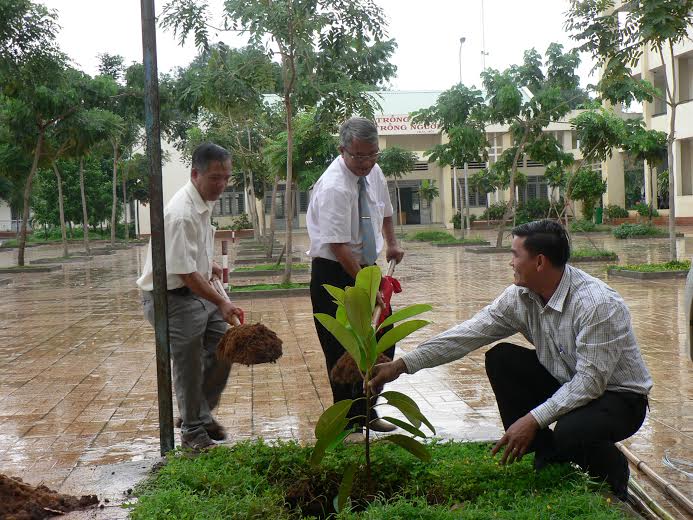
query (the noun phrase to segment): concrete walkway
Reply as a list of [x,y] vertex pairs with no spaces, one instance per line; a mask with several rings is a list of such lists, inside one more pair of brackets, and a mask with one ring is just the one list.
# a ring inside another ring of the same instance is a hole
[[[146,247],[134,247],[82,263],[66,264],[61,272],[1,276],[12,281],[0,288],[0,472],[74,494],[95,493],[116,500],[159,456],[158,421],[153,330],[142,317],[140,299],[134,280],[143,266]],[[313,324],[309,297],[243,301],[247,321],[261,321],[278,333],[284,342],[284,355],[277,364],[256,367],[234,366],[217,415],[231,433],[230,442],[251,438],[311,440],[318,415],[332,403],[324,362]],[[641,281],[613,278],[606,281],[623,295],[631,310],[636,333],[655,382],[650,401],[651,409],[643,428],[624,444],[683,492],[693,497],[693,478],[664,465],[663,457],[693,461],[693,363],[688,359],[683,294],[684,280]],[[434,322],[398,345],[404,351],[414,348],[420,341],[473,315],[513,281],[508,254],[475,255],[461,248],[434,248],[425,244],[405,243],[407,255],[396,273],[405,291],[393,300],[395,306],[413,303],[430,303],[435,307],[429,318]],[[491,440],[502,436],[502,427],[492,393],[483,369],[484,348],[457,362],[402,378],[391,386],[413,397],[437,428],[439,436],[465,440]],[[593,241],[619,253],[622,263],[667,260],[668,241],[660,239],[618,241],[606,235],[593,235]],[[28,248],[29,260],[60,255],[58,246]],[[678,239],[679,259],[693,256],[693,238]],[[603,263],[578,264],[596,277],[607,279]],[[0,250],[0,266],[13,265],[16,252]],[[297,234],[298,250],[305,251],[307,236]],[[676,508],[658,493],[658,497],[671,511]],[[575,238],[575,246],[586,246],[585,238]],[[633,469],[633,473],[644,485],[648,482]],[[519,335],[511,341],[527,344]],[[474,233],[492,237],[491,232]]]

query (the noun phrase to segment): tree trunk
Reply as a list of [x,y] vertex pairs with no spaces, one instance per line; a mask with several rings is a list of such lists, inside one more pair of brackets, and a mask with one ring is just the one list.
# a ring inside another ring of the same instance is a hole
[[673,106],[670,127],[670,131],[667,148],[669,165],[668,171],[669,187],[669,217],[668,222],[670,258],[673,261],[677,259],[676,244],[675,211],[675,180],[673,168],[674,153],[673,149],[675,140],[674,136],[675,108]]
[[465,227],[467,232],[471,233],[470,210],[469,199],[469,195],[468,190],[469,192],[468,171],[468,164],[466,161],[464,164],[464,179],[465,195],[464,199],[466,220],[466,225]]
[[[261,211],[263,216],[262,223],[262,236],[265,237],[267,236],[267,214],[265,200],[264,195],[261,201]],[[265,194],[267,190],[267,185],[263,180],[263,194]]]
[[502,247],[502,243],[506,220],[514,213],[515,191],[515,178],[517,170],[517,162],[524,148],[528,135],[528,129],[523,128],[524,133],[513,160],[513,164],[511,169],[510,184],[509,188],[510,192],[510,197],[499,226],[496,242],[496,247],[498,248]]
[[466,207],[465,198],[460,196],[461,190],[460,180],[459,177],[456,177],[456,184],[455,188],[458,194],[458,210],[460,217],[460,227],[461,235],[463,239],[466,237],[465,226],[464,211]]
[[279,178],[275,177],[272,189],[272,197],[270,211],[270,226],[268,242],[267,247],[267,253],[266,255],[268,259],[272,258],[275,234],[276,230],[276,199],[278,190]]
[[69,257],[69,252],[67,240],[65,220],[64,213],[64,202],[62,190],[62,181],[61,176],[59,170],[55,161],[51,164],[57,180],[58,193],[59,215],[63,248],[63,257]]
[[246,185],[245,192],[248,198],[248,213],[249,213],[253,229],[253,237],[255,241],[258,241],[260,237],[259,222],[259,218],[257,214],[257,209],[255,205],[255,199],[253,183],[253,175],[251,170],[248,174],[249,181],[247,183],[244,175],[244,181]]
[[397,219],[399,223],[400,227],[400,233],[402,236],[404,235],[403,230],[403,225],[401,215],[402,217],[402,208],[400,190],[398,185],[398,181],[396,176],[394,179],[395,185],[398,204],[398,212]]
[[294,209],[292,188],[293,186],[293,170],[292,166],[293,156],[293,138],[292,115],[292,110],[290,94],[286,92],[285,100],[287,131],[287,168],[285,198],[286,235],[285,244],[287,255],[285,265],[285,269],[282,283],[287,284],[291,282],[293,249],[292,244],[293,213]]
[[83,155],[79,161],[79,174],[80,184],[81,200],[82,204],[84,241],[85,251],[88,256],[90,254],[89,237],[89,225],[85,191],[84,178],[83,164],[84,160]]
[[129,212],[127,196],[127,188],[126,184],[125,171],[121,175],[121,182],[123,202],[124,212],[124,219],[125,231],[124,236],[126,244],[129,242]]
[[112,189],[112,200],[111,223],[111,238],[110,236],[111,246],[115,246],[116,234],[116,221],[117,199],[117,171],[118,149],[118,145],[117,141],[113,141],[113,151],[114,155],[113,160]]
[[[249,182],[248,191],[250,215],[252,220],[253,230],[253,236],[255,241],[258,241],[260,235],[259,222],[259,218],[257,214],[256,199],[254,189],[254,178],[252,169],[249,169],[248,174]],[[249,151],[252,151],[252,142],[249,127],[246,125],[246,130],[248,141],[248,147]]]
[[[667,79],[667,92],[669,99],[669,105],[671,109],[671,115],[669,121],[669,133],[667,141],[668,163],[669,195],[669,218],[668,222],[670,253],[670,260],[674,262],[677,258],[676,245],[675,210],[675,194],[674,155],[674,145],[676,140],[675,131],[675,126],[677,106],[677,84],[678,78],[676,72],[676,61],[674,56],[673,43],[669,38],[669,48],[671,60],[671,83],[666,77],[666,66],[665,69],[665,79]],[[662,59],[662,64],[665,63],[660,46],[660,55]]]
[[34,153],[34,156],[30,172],[26,182],[23,197],[23,214],[21,228],[19,236],[18,254],[17,261],[18,266],[25,266],[25,252],[27,233],[27,226],[30,210],[30,198],[33,178],[36,173],[44,139],[44,135],[45,129],[40,128]]

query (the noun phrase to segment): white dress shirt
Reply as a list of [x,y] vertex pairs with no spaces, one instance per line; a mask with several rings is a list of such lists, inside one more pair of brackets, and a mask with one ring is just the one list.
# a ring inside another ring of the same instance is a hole
[[597,398],[607,391],[627,391],[647,395],[653,383],[643,360],[632,328],[629,310],[620,295],[603,282],[568,264],[558,287],[545,306],[540,296],[528,289],[511,285],[493,302],[470,319],[421,344],[417,349],[402,356],[409,373],[457,360],[476,349],[519,332],[534,346],[540,363],[562,385],[548,400],[530,411],[542,428],[556,421],[560,416]]
[[[349,243],[355,258],[361,258],[362,248],[362,239],[359,234],[359,217],[358,202],[359,196],[358,177],[350,171],[341,156],[333,161],[316,183],[313,189],[307,212],[307,227],[310,240],[310,247],[307,253],[310,257],[320,257],[335,261],[337,260],[330,248],[330,244],[339,243]],[[376,251],[379,256],[384,244],[382,232],[383,218],[392,216],[393,210],[385,178],[380,167],[376,164],[365,178],[368,201],[376,244]]]
[[[185,285],[179,275],[198,272],[206,279],[211,279],[214,248],[214,239],[215,227],[210,224],[211,213],[215,202],[205,202],[190,180],[188,183],[176,192],[164,209],[164,229],[166,252],[167,290],[179,288]],[[153,281],[151,243],[150,239],[145,267],[141,276],[136,283],[144,291],[153,291]]]

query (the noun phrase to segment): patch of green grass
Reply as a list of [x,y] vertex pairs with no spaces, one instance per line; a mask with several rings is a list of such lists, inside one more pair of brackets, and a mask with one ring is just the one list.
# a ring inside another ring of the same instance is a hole
[[440,239],[442,240],[435,240],[431,243],[454,243],[458,244],[479,245],[485,245],[489,242],[481,237],[473,237],[462,239],[458,239],[454,237],[450,236],[450,238]]
[[286,283],[254,284],[237,286],[233,286],[232,292],[246,292],[270,290],[280,290],[298,288],[302,288],[309,287],[310,283],[299,282],[301,283],[294,282]]
[[617,238],[624,239],[636,236],[644,236],[661,237],[668,236],[668,233],[658,228],[648,224],[635,224],[625,223],[613,229],[613,235]]
[[576,248],[571,251],[571,258],[580,258],[593,257],[611,259],[617,259],[618,257],[616,253],[612,251],[602,249],[598,249],[591,247],[584,248]]
[[424,231],[408,235],[407,235],[406,239],[410,241],[422,242],[445,243],[476,244],[484,244],[488,242],[481,237],[477,236],[463,239],[459,239],[447,232],[441,231]]
[[691,266],[691,261],[687,260],[682,261],[672,261],[664,263],[637,264],[629,265],[615,265],[609,266],[609,269],[620,270],[625,270],[643,272],[663,272],[670,271],[689,270]]
[[[170,455],[165,466],[136,489],[137,503],[132,505],[131,519],[226,519],[267,518],[284,520],[307,518],[325,518],[331,511],[332,499],[337,493],[345,468],[355,461],[359,466],[352,492],[352,508],[332,517],[338,520],[389,519],[398,520],[419,519],[436,520],[500,518],[504,519],[533,518],[609,520],[628,518],[627,514],[597,491],[603,490],[566,464],[550,466],[538,473],[533,470],[531,456],[516,464],[502,467],[490,453],[490,445],[481,443],[434,442],[429,445],[433,461],[425,464],[391,443],[375,443],[372,450],[374,483],[373,495],[367,489],[362,446],[340,446],[328,453],[319,467],[308,464],[311,448],[292,442],[280,442],[270,445],[260,440],[242,442],[229,447],[219,447],[193,458]],[[368,495],[377,497],[374,502],[365,501]]]
[[[275,263],[267,263],[263,264],[259,264],[251,266],[237,267],[233,270],[237,272],[260,271],[283,271],[286,265],[282,264],[278,265]],[[308,269],[309,265],[306,263],[292,263],[292,269]]]
[[586,232],[608,232],[612,230],[612,226],[600,224],[595,224],[594,222],[585,220],[578,220],[571,222],[570,227],[571,232],[575,233]]
[[[49,235],[47,239],[40,233],[37,235],[27,235],[26,244],[55,244],[62,243],[62,238],[59,236],[53,236]],[[100,232],[89,232],[89,239],[94,241],[103,240],[110,240],[110,233],[101,234]],[[13,248],[19,246],[19,239],[9,239],[3,241],[0,248]],[[68,236],[67,238],[68,242],[79,242],[83,241],[83,234],[80,229],[80,233],[76,233],[73,237]],[[149,240],[140,240],[131,238],[128,243],[147,243]],[[125,243],[124,239],[120,238],[116,238],[116,243]]]
[[405,236],[408,241],[426,242],[448,240],[452,239],[454,241],[455,237],[449,233],[444,231],[422,231]]
[[4,267],[0,268],[4,271],[5,270],[39,270],[46,269],[46,265],[35,264],[33,265],[27,264],[23,266],[12,266]]

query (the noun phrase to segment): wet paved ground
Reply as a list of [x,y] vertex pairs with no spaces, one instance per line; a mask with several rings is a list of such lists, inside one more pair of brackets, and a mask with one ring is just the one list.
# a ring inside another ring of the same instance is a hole
[[[66,264],[61,272],[0,276],[13,280],[0,290],[0,472],[75,494],[98,492],[115,499],[158,458],[159,446],[153,331],[142,317],[140,299],[134,280],[143,265],[146,247],[134,247],[82,263]],[[232,435],[230,441],[252,438],[312,440],[315,421],[332,400],[307,296],[289,298],[240,301],[250,321],[261,321],[278,333],[284,341],[284,355],[275,366],[234,367],[217,415]],[[687,495],[693,497],[693,478],[664,465],[663,456],[693,461],[693,364],[688,358],[683,297],[684,280],[639,281],[611,277],[607,282],[622,294],[631,310],[636,333],[655,382],[649,416],[638,434],[625,442],[637,455]],[[461,248],[433,248],[425,244],[405,243],[407,255],[396,273],[405,291],[392,303],[432,303],[431,324],[410,337],[399,346],[408,351],[427,337],[471,316],[512,281],[507,254],[476,255]],[[413,396],[443,437],[467,440],[499,439],[502,429],[495,402],[483,368],[484,348],[457,362],[402,378],[391,386]],[[667,260],[668,241],[658,239],[618,241],[606,235],[593,235],[593,241],[619,253],[622,263]],[[59,248],[45,246],[26,250],[29,260],[59,255]],[[678,239],[679,258],[693,257],[693,238]],[[595,276],[607,279],[603,263],[578,264]],[[15,252],[0,251],[0,267],[15,264]],[[674,507],[660,493],[656,495],[672,511]],[[297,241],[305,246],[308,237],[299,233]],[[585,238],[575,238],[575,245],[586,245]],[[511,341],[527,343],[519,335]]]

